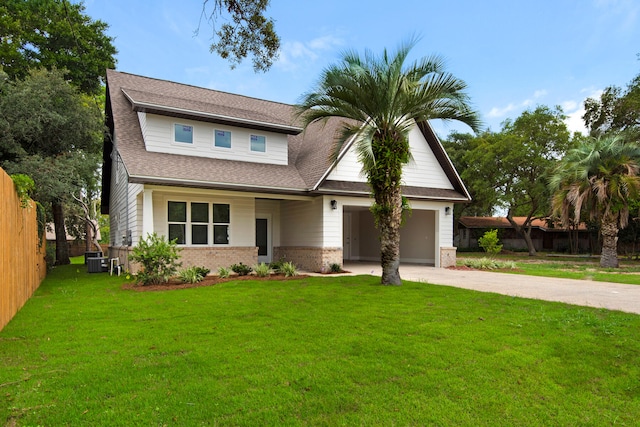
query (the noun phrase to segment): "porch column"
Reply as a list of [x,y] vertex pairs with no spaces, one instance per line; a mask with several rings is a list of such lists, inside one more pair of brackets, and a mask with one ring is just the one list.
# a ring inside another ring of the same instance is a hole
[[153,190],[149,189],[143,189],[143,207],[142,236],[139,238],[146,238],[148,234],[154,233],[153,207]]

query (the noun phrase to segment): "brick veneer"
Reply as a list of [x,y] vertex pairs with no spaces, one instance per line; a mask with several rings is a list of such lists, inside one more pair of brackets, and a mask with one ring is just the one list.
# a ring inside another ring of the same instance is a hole
[[291,246],[287,247],[274,247],[274,252],[273,259],[276,260],[292,261],[299,269],[307,271],[316,272],[324,271],[329,269],[330,265],[336,263],[342,266],[343,262],[343,251],[341,247],[308,247]]
[[445,268],[449,267],[456,266],[456,257],[457,247],[440,247],[440,267]]
[[[180,257],[179,262],[182,262],[182,268],[193,266],[203,266],[210,269],[212,272],[216,272],[219,267],[227,267],[241,262],[250,266],[257,264],[258,254],[258,247],[204,247],[200,248],[186,247],[180,251]],[[128,255],[131,250],[129,247],[110,247],[110,254],[114,257],[120,257],[120,264],[124,264],[124,268],[132,273],[136,273],[139,267],[136,263],[128,261]]]

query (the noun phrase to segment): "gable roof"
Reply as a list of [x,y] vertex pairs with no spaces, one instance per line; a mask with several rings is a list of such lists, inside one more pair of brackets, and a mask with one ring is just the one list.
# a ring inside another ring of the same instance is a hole
[[[106,123],[110,131],[104,142],[103,163],[103,211],[108,213],[113,143],[110,135],[116,135],[117,151],[132,183],[156,184],[290,194],[309,194],[320,193],[361,195],[371,193],[362,183],[346,183],[339,189],[334,182],[324,180],[334,166],[330,154],[341,119],[333,118],[324,123],[314,123],[303,130],[295,115],[295,106],[111,70],[107,70]],[[288,165],[282,165],[257,163],[146,151],[137,112],[143,112],[237,126],[286,134],[288,142]],[[461,201],[467,201],[471,198],[437,138],[427,123],[421,123],[419,127],[456,190],[446,190],[404,187],[402,192],[408,197]]]
[[[513,228],[506,217],[483,217],[463,216],[457,221],[466,228],[482,229],[493,228],[491,229],[508,228]],[[548,222],[544,219],[535,218],[531,224],[533,228],[538,228],[544,231],[567,231],[559,224],[553,224],[550,226]],[[512,219],[521,227],[525,222],[527,217],[521,216],[517,216]],[[586,230],[586,224],[580,223],[578,230]]]

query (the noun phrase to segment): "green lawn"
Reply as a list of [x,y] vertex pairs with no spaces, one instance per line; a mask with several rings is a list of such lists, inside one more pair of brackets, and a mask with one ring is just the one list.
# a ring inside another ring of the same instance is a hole
[[242,281],[202,288],[157,292],[122,291],[123,278],[87,273],[82,265],[55,268],[34,296],[0,335],[0,425],[64,425],[119,426],[145,425],[316,426],[361,425],[401,426],[416,425],[461,426],[637,425],[640,415],[640,316],[630,314],[523,299],[406,281],[402,287],[382,287],[376,277],[322,277],[279,282]]
[[[501,254],[495,257],[498,260],[515,262],[517,268],[513,270],[501,270],[505,273],[584,280],[588,280],[640,285],[640,261],[620,258],[620,268],[614,269],[610,268],[604,269],[599,267],[599,258],[592,257],[549,256],[548,254],[542,253],[534,257],[529,257],[527,253]],[[460,252],[458,256],[458,265],[462,265],[465,259],[481,258],[488,256],[483,252]]]

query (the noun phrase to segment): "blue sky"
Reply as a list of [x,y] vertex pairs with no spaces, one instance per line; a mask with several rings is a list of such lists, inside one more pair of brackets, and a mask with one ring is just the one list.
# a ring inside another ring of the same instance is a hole
[[[530,1],[508,0],[450,0],[446,2],[429,0],[378,1],[328,0],[272,0],[268,14],[274,18],[282,43],[280,58],[267,73],[254,73],[249,59],[232,70],[226,61],[209,52],[211,29],[205,21],[201,22],[199,36],[193,34],[200,24],[202,0],[85,0],[86,14],[109,23],[108,34],[116,38],[118,70],[131,73],[287,103],[294,103],[316,83],[323,68],[338,61],[341,53],[348,49],[380,51],[385,47],[392,50],[415,34],[421,38],[413,50],[413,59],[437,54],[445,57],[448,71],[467,82],[472,103],[480,113],[485,126],[497,131],[506,118],[514,119],[524,110],[538,105],[563,106],[571,130],[582,130],[581,111],[584,98],[597,95],[608,85],[624,86],[640,72],[640,0],[544,0]],[[463,126],[434,123],[437,132],[444,137],[452,130],[469,130]]]

